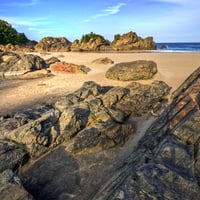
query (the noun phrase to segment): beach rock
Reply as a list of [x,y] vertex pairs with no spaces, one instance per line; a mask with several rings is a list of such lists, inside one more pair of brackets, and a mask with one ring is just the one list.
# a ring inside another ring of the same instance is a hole
[[24,74],[30,72],[37,70],[44,69],[46,68],[46,64],[44,60],[40,57],[35,55],[29,54],[19,55],[15,53],[7,52],[5,52],[0,54],[0,76],[6,78],[6,77],[19,76]]
[[123,51],[140,50],[155,50],[156,48],[156,44],[153,40],[153,37],[149,37],[142,39],[144,38],[139,37],[136,33],[132,31],[122,35],[115,35],[115,37],[112,43],[111,44],[113,50],[118,51]]
[[186,199],[199,199],[200,187],[199,181],[200,171],[199,159],[200,135],[199,129],[200,125],[200,111],[198,99],[200,84],[200,67],[174,92],[172,102],[155,122],[150,126],[145,135],[139,143],[138,147],[132,152],[120,169],[116,171],[114,175],[109,180],[92,199],[99,200],[108,199],[112,200],[117,199]]
[[45,37],[41,39],[37,45],[35,45],[35,51],[40,52],[63,52],[70,51],[71,46],[71,42],[69,41],[64,37],[57,37],[59,38],[51,37]]
[[90,111],[89,107],[87,103],[82,103],[75,105],[71,106],[63,111],[59,119],[59,125],[61,134],[67,139],[74,136],[81,130],[86,127],[88,120],[89,114],[90,116]]
[[166,45],[162,45],[158,48],[163,49],[167,49],[169,47]]
[[86,82],[83,87],[76,91],[72,94],[68,94],[65,98],[63,98],[54,105],[62,112],[61,116],[59,120],[59,125],[62,137],[69,142],[69,146],[67,150],[69,154],[84,154],[92,152],[96,152],[111,148],[112,147],[123,144],[127,139],[129,135],[135,133],[135,126],[127,121],[130,115],[135,116],[140,116],[150,111],[158,102],[161,103],[163,99],[169,92],[171,88],[163,82],[159,81],[155,81],[150,85],[144,85],[137,83],[133,83],[124,88],[122,87],[117,87],[111,88],[104,93],[100,86],[93,82]]
[[[166,102],[165,96],[166,97],[169,93],[172,88],[165,83],[166,82],[160,81],[153,81],[152,83],[148,85],[142,84],[135,82],[133,82],[126,87],[129,91],[128,95],[124,96],[116,105],[116,108],[122,111],[128,115],[137,116],[141,116],[146,113],[153,110],[159,103],[161,105],[161,109]],[[109,96],[106,98],[109,99]]]
[[113,61],[109,58],[107,57],[103,57],[105,58],[99,58],[92,61],[92,63],[99,64],[112,64],[115,62]]
[[20,179],[9,169],[6,170],[0,173],[0,199],[3,200],[34,200],[34,199],[24,188],[22,184]]
[[154,61],[142,60],[139,60],[131,62],[119,63],[115,64],[115,65],[107,70],[105,75],[106,77],[106,78],[123,81],[142,80],[151,79],[157,72],[157,65]]
[[100,85],[92,81],[87,81],[89,82],[84,82],[84,83],[81,88],[80,88],[72,93],[67,95],[63,97],[55,103],[55,107],[62,112],[66,109],[81,102],[82,102],[89,97],[95,97],[102,94],[102,89]]
[[71,63],[61,62],[57,62],[50,65],[50,67],[51,71],[54,72],[64,73],[79,74],[87,74],[91,69],[83,65],[78,65]]
[[58,143],[57,138],[59,133],[57,129],[57,123],[60,116],[60,112],[52,107],[44,107],[36,109],[34,114],[33,110],[32,113],[28,113],[24,116],[23,114],[5,119],[1,122],[0,133],[0,140],[7,140],[14,141],[23,145],[27,150],[30,157],[37,157],[43,154],[49,150],[52,146],[56,146]]
[[18,144],[13,142],[4,140],[0,140],[0,173],[7,169],[11,169],[15,170],[17,169],[25,163],[28,159],[28,153],[23,146],[23,145]]
[[50,58],[45,60],[45,62],[48,68],[49,66],[50,68],[50,65],[55,63],[58,62],[62,62],[56,57],[50,57]]
[[104,37],[100,35],[94,33],[90,33],[83,36],[80,40],[76,40],[72,43],[71,50],[72,51],[102,51],[109,50],[110,48],[110,42],[108,40],[104,39]]
[[116,123],[111,120],[109,120],[105,122],[98,121],[93,125],[79,132],[75,138],[71,141],[69,146],[65,149],[71,154],[84,154],[93,153],[105,150],[115,146],[124,144],[130,134],[134,134],[135,132],[135,125],[122,122],[124,123]]

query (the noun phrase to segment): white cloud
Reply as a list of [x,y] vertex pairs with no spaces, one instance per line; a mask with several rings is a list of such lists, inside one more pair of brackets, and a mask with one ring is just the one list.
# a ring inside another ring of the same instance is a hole
[[109,7],[103,10],[98,14],[95,15],[91,18],[97,19],[95,18],[103,17],[116,14],[120,12],[120,8],[126,5],[125,3],[118,3],[117,5]]
[[119,13],[121,8],[127,4],[124,3],[118,3],[117,5],[108,7],[107,8],[102,10],[102,11],[97,14],[92,16],[91,18],[83,20],[83,22],[88,22],[92,20],[90,19],[96,19],[101,17],[105,17]]
[[20,7],[33,6],[39,4],[39,0],[33,0],[29,1],[19,2],[15,1],[17,2],[7,3],[0,3],[1,6],[18,7]]

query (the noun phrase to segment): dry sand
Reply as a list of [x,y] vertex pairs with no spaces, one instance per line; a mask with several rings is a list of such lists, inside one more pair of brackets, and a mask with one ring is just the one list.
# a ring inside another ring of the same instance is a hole
[[0,82],[0,115],[3,114],[14,112],[29,108],[33,108],[36,104],[49,103],[55,102],[59,97],[71,92],[72,92],[82,86],[85,81],[94,81],[101,85],[126,86],[129,82],[114,81],[105,78],[105,71],[113,65],[96,64],[92,63],[93,60],[98,58],[107,57],[111,58],[115,63],[132,61],[144,59],[145,60],[152,60],[156,62],[158,67],[158,72],[153,80],[141,81],[144,83],[149,83],[155,80],[163,80],[172,87],[172,91],[176,89],[194,70],[200,66],[200,53],[143,53],[101,53],[59,52],[58,53],[42,54],[37,54],[45,59],[55,56],[59,58],[62,61],[78,64],[83,64],[92,69],[87,75],[77,74],[55,74],[55,76],[31,80],[7,80]]

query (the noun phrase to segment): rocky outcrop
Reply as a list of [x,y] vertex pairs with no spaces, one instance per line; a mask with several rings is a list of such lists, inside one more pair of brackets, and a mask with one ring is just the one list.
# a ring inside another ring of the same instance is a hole
[[57,62],[55,63],[50,65],[50,68],[52,72],[68,73],[76,74],[80,73],[81,74],[87,74],[91,69],[83,65],[78,65],[71,63],[61,62]]
[[19,55],[14,53],[8,52],[3,52],[5,53],[0,53],[0,76],[6,78],[6,77],[19,76],[24,74],[30,72],[37,70],[44,69],[46,68],[46,64],[44,60],[38,56],[30,54]]
[[5,140],[14,141],[19,144],[23,144],[24,147],[28,153],[29,157],[38,157],[46,152],[56,144],[55,140],[58,136],[58,132],[56,126],[58,120],[60,115],[59,111],[49,106],[41,107],[30,113],[30,112],[25,113],[17,114],[10,118],[5,119],[1,122],[0,131],[0,139]]
[[152,124],[139,144],[136,150],[132,152],[121,169],[117,171],[94,197],[95,200],[113,199],[188,199],[199,199],[200,187],[200,164],[199,166],[200,138],[199,130],[200,124],[199,94],[200,82],[200,68],[198,68],[180,87],[174,94],[172,103],[171,103],[157,120],[156,122]]
[[[84,83],[82,87],[71,94],[66,95],[53,105],[47,105],[38,107],[33,110],[29,110],[10,116],[1,116],[0,129],[1,151],[0,160],[2,174],[6,170],[13,170],[16,172],[23,170],[23,165],[29,161],[37,158],[36,164],[29,168],[31,175],[26,170],[18,175],[22,180],[24,187],[37,199],[44,199],[71,198],[77,195],[71,194],[72,190],[79,180],[78,178],[73,179],[75,174],[79,172],[74,158],[80,156],[83,160],[79,163],[86,163],[83,172],[96,171],[93,170],[94,162],[98,157],[94,157],[99,153],[122,146],[127,142],[128,138],[136,134],[137,127],[131,118],[135,116],[141,116],[151,111],[158,103],[163,105],[165,96],[169,93],[170,87],[163,82],[157,81],[149,85],[144,85],[134,82],[126,87],[103,87],[92,81]],[[83,183],[84,190],[91,185],[95,184],[96,189],[97,185],[101,178],[96,182],[93,174],[91,184],[86,184],[88,174],[83,174],[81,179]],[[87,166],[87,162],[83,159],[91,156],[91,168]],[[113,164],[108,156],[109,167],[110,171],[112,168]],[[91,197],[89,191],[83,199],[87,199]],[[6,182],[2,182],[2,187],[7,189]],[[16,177],[11,171],[11,177]],[[16,190],[9,192],[10,196]],[[102,163],[100,156],[98,161]],[[55,174],[58,179],[54,180]],[[82,198],[81,193],[78,199]],[[103,163],[107,167],[108,163]],[[62,146],[54,148],[61,144]],[[57,188],[55,191],[51,188]],[[4,190],[9,191],[9,189]]]
[[157,64],[153,61],[141,60],[139,60],[137,61],[121,63],[118,63],[116,64],[112,67],[107,70],[106,75],[105,73],[106,78],[123,81],[143,80],[150,79],[157,73]]
[[70,51],[71,46],[71,42],[69,41],[64,37],[57,38],[51,37],[44,37],[46,38],[42,38],[36,46],[35,44],[35,51],[40,52],[63,52]]
[[76,40],[72,43],[71,50],[72,51],[103,51],[110,50],[110,42],[108,40],[104,39],[104,37],[100,35],[94,33],[90,33],[83,36],[80,40]]
[[111,44],[113,50],[118,51],[123,51],[140,50],[155,50],[156,48],[156,44],[153,40],[153,37],[149,37],[142,39],[144,38],[139,37],[136,33],[132,31],[122,35],[115,35],[115,37],[112,43]]
[[170,87],[163,82],[157,81],[149,85],[142,85],[138,83],[132,83],[125,88],[119,87],[106,89],[106,94],[104,88],[93,82],[86,82],[83,87],[71,94],[70,94],[63,98],[55,104],[55,108],[51,106],[43,107],[31,113],[21,113],[9,118],[4,119],[1,123],[0,130],[0,137],[3,141],[5,139],[17,142],[23,144],[31,157],[37,157],[46,152],[51,148],[59,144],[63,141],[69,141],[70,144],[69,153],[85,153],[93,151],[98,151],[112,147],[123,143],[129,134],[135,133],[134,132],[135,127],[127,121],[130,116],[139,116],[150,111],[158,102],[162,102],[164,96],[169,93]]
[[92,61],[92,63],[99,64],[112,64],[115,62],[113,60],[107,57],[103,57],[105,58],[99,58]]

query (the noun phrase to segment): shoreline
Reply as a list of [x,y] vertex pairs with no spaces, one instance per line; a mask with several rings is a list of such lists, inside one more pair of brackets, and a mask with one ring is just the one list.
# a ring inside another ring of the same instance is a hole
[[[125,52],[121,53],[117,52],[108,53],[104,52],[48,52],[44,53],[33,53],[45,59],[45,60],[53,56],[57,57],[62,61],[71,63],[84,65],[92,69],[87,75],[79,74],[61,74],[57,73],[52,76],[38,79],[26,80],[4,80],[0,82],[0,97],[1,101],[0,108],[0,115],[20,111],[29,108],[34,108],[35,105],[54,102],[62,96],[72,92],[81,87],[85,81],[94,81],[103,86],[120,86],[124,87],[133,81],[126,82],[116,81],[105,78],[105,72],[112,66],[117,63],[138,60],[154,60],[157,64],[158,72],[153,79],[141,81],[137,81],[147,85],[154,80],[162,80],[172,87],[171,93],[196,69],[200,66],[200,53],[186,52],[176,53],[178,52],[168,53],[164,52],[160,53],[149,53],[145,52],[141,53]],[[91,62],[97,58],[107,57],[111,58],[115,63],[106,65],[102,64],[95,64]]]

